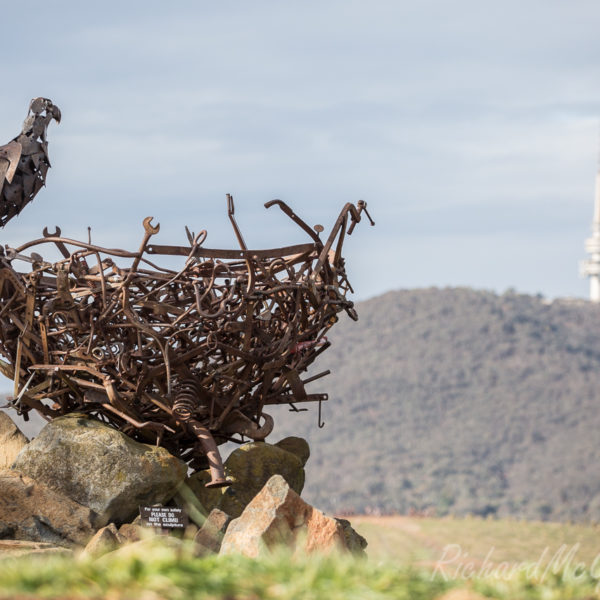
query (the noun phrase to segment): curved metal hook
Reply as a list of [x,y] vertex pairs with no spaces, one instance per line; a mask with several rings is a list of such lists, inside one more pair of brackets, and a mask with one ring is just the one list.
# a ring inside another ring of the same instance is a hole
[[278,198],[265,203],[264,205],[267,209],[274,205],[276,205],[290,218],[313,239],[314,243],[320,248],[322,248],[322,242],[317,233],[303,220],[284,202]]
[[322,419],[322,402],[323,401],[319,400],[318,409],[318,426],[319,428],[323,428],[325,424],[324,420],[323,422]]

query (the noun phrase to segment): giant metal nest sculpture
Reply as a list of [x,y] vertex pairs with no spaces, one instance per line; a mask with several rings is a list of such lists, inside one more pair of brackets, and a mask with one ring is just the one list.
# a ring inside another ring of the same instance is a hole
[[[366,203],[346,204],[325,242],[321,238],[322,226],[310,227],[279,199],[266,203],[266,208],[277,205],[307,234],[309,242],[276,249],[249,250],[235,221],[233,199],[228,195],[228,212],[240,249],[224,250],[205,248],[206,230],[195,235],[187,229],[188,246],[155,245],[150,240],[159,230],[148,216],[143,222],[144,236],[137,252],[104,248],[90,243],[61,237],[61,229],[15,248],[7,247],[0,257],[0,351],[9,363],[0,363],[3,373],[15,380],[12,404],[24,417],[33,408],[49,419],[75,411],[85,412],[140,441],[160,444],[195,469],[210,467],[213,487],[227,485],[217,445],[226,441],[263,440],[273,429],[273,420],[265,411],[266,405],[299,403],[328,400],[326,394],[308,394],[305,385],[327,374],[329,370],[302,378],[308,367],[330,345],[325,334],[344,310],[354,319],[358,318],[346,294],[352,290],[345,273],[342,244],[366,210]],[[39,181],[40,172],[22,148],[15,167],[15,140],[0,149],[0,193],[5,174],[12,171],[12,203],[5,212],[15,214],[36,195],[20,186],[21,197],[14,190],[27,167]],[[49,100],[35,99],[21,135],[40,144],[47,159],[45,136],[48,121],[61,113]],[[157,265],[154,256],[175,255],[186,257],[179,271]],[[64,258],[54,263],[43,260],[43,246],[55,244]],[[17,272],[14,267],[21,260],[31,264],[30,273]]]

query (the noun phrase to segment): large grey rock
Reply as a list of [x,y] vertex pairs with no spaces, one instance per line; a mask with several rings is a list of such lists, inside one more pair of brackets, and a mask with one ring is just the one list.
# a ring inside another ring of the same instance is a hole
[[295,436],[289,436],[275,443],[275,446],[294,454],[302,461],[302,465],[305,466],[310,456],[310,447],[307,441],[303,438]]
[[152,505],[166,503],[172,498],[178,486],[185,478],[187,466],[163,448],[139,443],[120,432],[84,415],[74,413],[55,419],[44,427],[38,436],[23,449],[14,462],[13,467],[77,502],[94,510],[99,516],[98,527],[113,521],[118,524],[130,521],[135,517],[140,504]]
[[239,518],[232,521],[227,529],[221,547],[220,554],[243,554],[255,559],[265,551],[281,545],[286,546],[295,552],[305,553],[316,552],[324,553],[336,550],[348,550],[343,527],[336,519],[327,516],[303,501],[279,474],[271,477],[259,494],[248,504]]
[[193,474],[188,480],[188,485],[197,495],[204,508],[208,511],[218,508],[234,518],[240,516],[245,508],[273,475],[277,474],[282,476],[296,493],[300,494],[303,488],[305,479],[305,473],[302,460],[295,454],[276,446],[263,442],[253,442],[242,445],[231,454],[224,463],[226,476],[233,483],[228,488],[208,489],[203,486],[211,479],[208,471],[203,471]]
[[19,453],[28,442],[28,440],[13,421],[10,416],[0,410],[0,469],[5,469],[10,467]]
[[26,540],[64,546],[85,545],[94,533],[96,515],[88,508],[81,505],[40,483],[14,470],[0,470],[0,539]]

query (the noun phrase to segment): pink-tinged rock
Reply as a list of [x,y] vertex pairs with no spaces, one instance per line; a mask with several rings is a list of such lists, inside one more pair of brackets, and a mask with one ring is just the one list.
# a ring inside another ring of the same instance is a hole
[[94,512],[40,483],[14,470],[0,470],[0,539],[25,540],[63,546],[85,545],[95,532],[95,520],[97,516]]
[[89,541],[84,550],[84,554],[87,555],[97,557],[112,551],[124,542],[124,540],[117,530],[117,529],[114,523],[110,523],[109,525],[104,527],[97,531],[95,535]]
[[218,553],[220,549],[223,538],[228,526],[232,520],[230,516],[219,509],[214,508],[210,513],[201,529],[199,530],[194,538],[194,542],[198,545],[198,554],[211,553]]
[[343,526],[334,519],[325,515],[302,500],[299,495],[292,490],[283,477],[274,474],[263,488],[246,507],[240,517],[231,522],[225,534],[219,554],[230,554],[239,553],[253,558],[279,545],[287,546],[296,552],[304,553],[319,552],[326,553],[336,550],[347,550]]
[[135,522],[133,523],[125,523],[119,528],[118,533],[121,539],[121,543],[130,543],[137,542],[141,540],[143,536],[142,531],[142,526]]
[[18,427],[6,413],[0,411],[0,469],[6,469],[10,467],[21,450],[27,445],[28,441],[24,434],[20,431]]

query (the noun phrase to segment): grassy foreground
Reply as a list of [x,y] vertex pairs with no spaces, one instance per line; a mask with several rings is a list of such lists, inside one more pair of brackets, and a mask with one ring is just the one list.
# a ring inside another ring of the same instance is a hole
[[422,599],[435,597],[450,586],[444,581],[429,581],[429,574],[382,566],[348,557],[333,556],[294,557],[284,553],[277,553],[259,560],[253,560],[238,556],[194,558],[189,552],[161,546],[157,543],[150,549],[146,546],[142,552],[108,556],[96,561],[57,557],[24,557],[0,560],[0,597],[47,598],[172,599],[210,598],[228,600],[288,600],[304,598],[339,600],[390,599]]
[[598,581],[588,569],[578,572],[525,573],[522,569],[507,578],[497,573],[490,577],[448,577],[437,574],[431,569],[339,556],[320,556],[294,557],[284,553],[275,553],[257,561],[241,557],[220,557],[194,558],[188,548],[168,548],[156,540],[136,551],[111,553],[98,560],[60,556],[8,558],[0,560],[0,598],[91,598],[156,600],[160,599],[289,600],[302,598],[318,600],[418,600],[422,599],[473,600],[481,598],[546,600],[600,598]]

